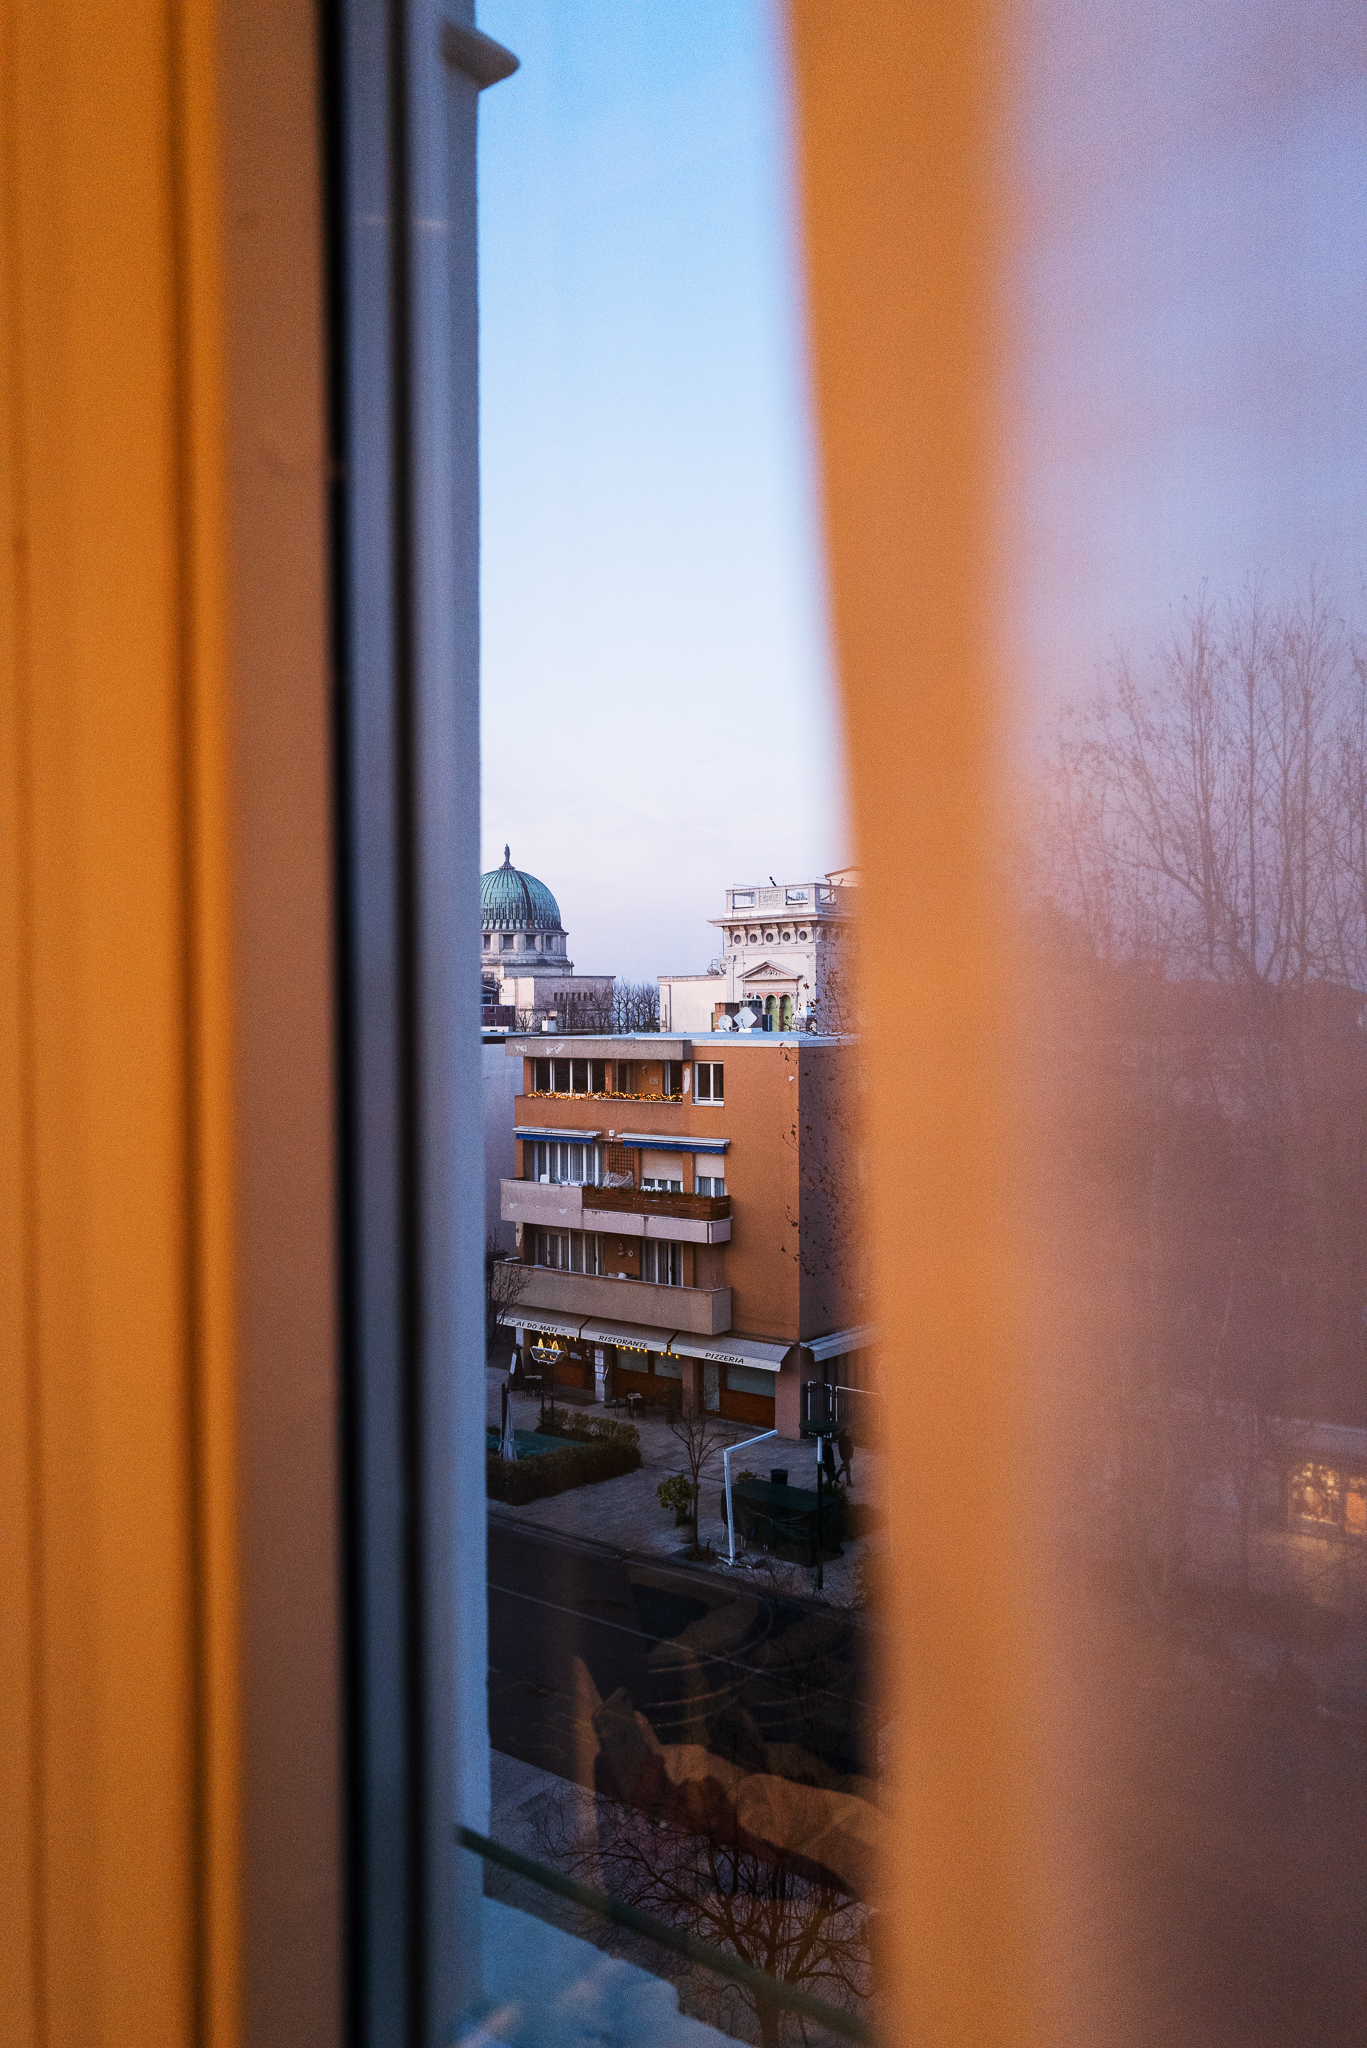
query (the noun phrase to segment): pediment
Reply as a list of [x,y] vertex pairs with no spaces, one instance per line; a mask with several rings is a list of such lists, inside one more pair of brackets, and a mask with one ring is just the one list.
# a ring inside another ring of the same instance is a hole
[[797,972],[791,967],[782,967],[766,960],[744,972],[741,980],[746,984],[758,981],[775,981],[796,982]]

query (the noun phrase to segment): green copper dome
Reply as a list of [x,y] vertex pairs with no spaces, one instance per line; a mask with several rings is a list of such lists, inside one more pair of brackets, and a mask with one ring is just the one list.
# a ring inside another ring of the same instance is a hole
[[482,931],[560,931],[562,927],[558,906],[552,894],[539,879],[518,870],[511,864],[509,848],[505,845],[505,860],[501,867],[483,874],[480,887]]

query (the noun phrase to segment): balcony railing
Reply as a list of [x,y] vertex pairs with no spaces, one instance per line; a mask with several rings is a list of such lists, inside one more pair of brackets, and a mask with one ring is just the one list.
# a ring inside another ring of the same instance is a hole
[[542,1090],[530,1089],[524,1091],[519,1099],[530,1100],[560,1100],[573,1101],[596,1100],[610,1102],[640,1102],[682,1104],[685,1099],[683,1093],[667,1094],[660,1092],[639,1092],[627,1093],[611,1090]]
[[585,1185],[582,1190],[583,1208],[589,1210],[667,1217],[702,1222],[714,1222],[731,1216],[730,1196],[708,1196],[629,1188]]

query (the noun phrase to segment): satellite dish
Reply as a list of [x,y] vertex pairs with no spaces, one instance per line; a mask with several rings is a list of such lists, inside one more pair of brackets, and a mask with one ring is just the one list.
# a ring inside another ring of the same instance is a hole
[[757,1020],[755,1012],[746,1007],[738,1012],[735,1022],[740,1031],[748,1031],[752,1030]]

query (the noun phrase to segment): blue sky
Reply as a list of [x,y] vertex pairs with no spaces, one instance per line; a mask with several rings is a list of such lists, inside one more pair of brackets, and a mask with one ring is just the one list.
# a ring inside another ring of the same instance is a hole
[[486,866],[501,860],[503,844],[557,893],[578,967],[637,976],[705,968],[728,882],[820,873],[848,859],[816,535],[776,16],[749,0],[482,0],[479,24],[518,53],[523,69],[481,101],[480,162],[483,527],[483,838]]
[[[484,552],[484,841],[486,865],[512,853],[557,892],[578,966],[635,976],[704,967],[727,882],[814,874],[849,858],[819,563],[779,17],[767,0],[480,0],[480,25],[518,52],[523,70],[482,98],[480,154]],[[1011,160],[1021,233],[1009,294],[1015,444],[1003,450],[1014,551],[1004,610],[1019,702],[1029,722],[1088,684],[1117,641],[1142,652],[1199,586],[1232,592],[1254,575],[1275,595],[1320,568],[1358,610],[1367,563],[1367,76],[1361,6],[1327,0],[1021,0],[1024,55]]]

